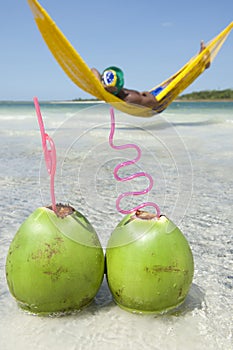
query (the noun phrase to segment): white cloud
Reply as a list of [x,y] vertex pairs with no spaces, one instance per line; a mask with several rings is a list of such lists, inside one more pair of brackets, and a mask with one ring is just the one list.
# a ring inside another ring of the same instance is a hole
[[162,25],[164,27],[172,27],[173,25],[173,23],[171,22],[163,22]]

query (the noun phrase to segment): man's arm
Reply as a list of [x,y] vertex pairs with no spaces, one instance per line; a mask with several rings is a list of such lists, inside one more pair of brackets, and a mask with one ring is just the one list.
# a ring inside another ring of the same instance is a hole
[[107,92],[108,91],[109,93],[113,93],[117,91],[117,87],[112,86],[108,86],[104,84],[103,83],[101,75],[97,69],[95,68],[91,68],[91,70],[96,77],[101,83]]

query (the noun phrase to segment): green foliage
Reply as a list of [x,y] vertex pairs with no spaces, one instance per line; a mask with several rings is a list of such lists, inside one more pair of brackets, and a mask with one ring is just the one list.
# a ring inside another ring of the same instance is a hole
[[[231,89],[227,89],[223,90],[207,90],[199,91],[181,95],[176,99],[178,100],[188,101],[203,100],[229,100],[233,100],[233,90]],[[75,101],[86,102],[92,101],[91,102],[99,101],[98,99],[94,98],[76,98],[71,101],[77,102]]]
[[80,98],[75,98],[71,101],[74,102],[87,102],[92,101],[90,102],[100,101],[98,99],[94,98],[82,98],[78,97]]
[[205,90],[197,92],[193,92],[188,94],[181,95],[178,99],[181,100],[233,100],[233,90],[229,89],[224,89],[226,90]]

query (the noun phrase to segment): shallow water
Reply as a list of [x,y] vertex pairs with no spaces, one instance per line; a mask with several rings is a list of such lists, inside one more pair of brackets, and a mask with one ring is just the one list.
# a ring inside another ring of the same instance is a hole
[[[163,315],[135,315],[120,309],[113,301],[105,279],[92,305],[80,312],[64,317],[40,317],[29,315],[20,310],[8,290],[5,277],[5,261],[9,245],[20,225],[34,209],[40,206],[50,204],[49,181],[42,156],[40,135],[32,103],[0,103],[0,113],[1,127],[0,131],[1,185],[0,258],[0,339],[1,349],[75,349],[152,349],[229,350],[233,348],[233,311],[232,300],[233,278],[233,237],[232,233],[233,167],[233,103],[180,103],[172,104],[163,114],[149,119],[135,118],[116,111],[116,125],[115,144],[134,142],[142,148],[142,158],[137,164],[124,170],[128,175],[136,171],[146,171],[153,176],[154,186],[149,195],[122,201],[122,207],[129,208],[143,200],[151,200],[159,204],[161,211],[180,227],[190,244],[195,259],[195,273],[192,286],[185,303],[175,310]],[[120,193],[130,190],[139,190],[147,186],[146,180],[118,183],[113,176],[113,169],[118,163],[135,157],[134,150],[118,151],[109,148],[108,137],[110,124],[109,107],[103,104],[93,105],[66,103],[41,103],[41,109],[44,119],[46,130],[55,141],[58,160],[55,189],[57,201],[68,202],[85,215],[95,228],[105,249],[111,231],[123,216],[115,210],[115,200]]]

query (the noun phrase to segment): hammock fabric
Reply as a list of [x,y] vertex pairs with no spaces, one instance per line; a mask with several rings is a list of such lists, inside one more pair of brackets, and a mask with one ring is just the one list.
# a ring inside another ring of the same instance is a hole
[[165,87],[160,91],[156,97],[159,106],[156,110],[146,107],[127,103],[110,93],[106,91],[102,84],[94,75],[91,70],[54,22],[37,0],[28,0],[31,9],[37,26],[48,47],[55,58],[64,71],[77,86],[98,99],[103,100],[118,109],[124,112],[135,116],[150,117],[161,112],[185,89],[205,70],[207,62],[212,62],[233,27],[233,21],[218,35],[208,43],[203,51],[195,56],[175,74],[154,88],[148,91],[151,92],[160,87]]

